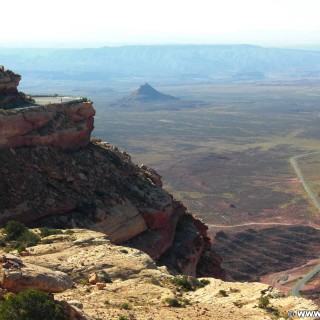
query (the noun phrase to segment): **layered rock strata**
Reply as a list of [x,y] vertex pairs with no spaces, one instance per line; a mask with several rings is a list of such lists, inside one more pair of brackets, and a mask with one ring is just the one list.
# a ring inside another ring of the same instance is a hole
[[91,102],[86,102],[78,103],[77,102],[68,105],[64,104],[53,104],[43,107],[38,107],[8,110],[0,113],[0,149],[5,149],[23,146],[49,146],[58,148],[71,150],[86,146],[89,142],[91,133],[93,129],[93,125],[95,112]]

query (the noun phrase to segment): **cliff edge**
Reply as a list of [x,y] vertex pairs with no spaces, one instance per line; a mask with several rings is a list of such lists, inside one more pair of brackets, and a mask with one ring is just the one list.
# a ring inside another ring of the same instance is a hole
[[[223,273],[220,267],[221,259],[212,252],[210,240],[207,236],[207,228],[202,222],[191,215],[183,205],[163,189],[160,175],[154,170],[143,165],[139,167],[131,162],[130,155],[109,144],[98,139],[90,139],[93,126],[95,111],[91,102],[75,102],[0,111],[0,224],[4,225],[9,220],[17,220],[35,227],[44,226],[64,228],[82,227],[102,232],[114,243],[125,243],[129,246],[141,249],[152,257],[176,271],[184,274],[223,277]],[[211,266],[201,268],[203,259]]]

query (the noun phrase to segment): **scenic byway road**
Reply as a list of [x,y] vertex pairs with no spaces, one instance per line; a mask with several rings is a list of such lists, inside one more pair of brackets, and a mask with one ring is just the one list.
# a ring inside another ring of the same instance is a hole
[[290,158],[290,162],[297,174],[301,181],[303,185],[303,186],[313,202],[320,212],[320,204],[315,195],[305,180],[299,168],[296,160],[301,158],[316,154],[319,154],[320,152],[311,152],[313,153],[304,154],[297,156],[292,157]]
[[[307,183],[302,174],[299,168],[296,160],[300,158],[301,158],[316,154],[319,154],[320,152],[314,152],[297,156],[295,156],[290,158],[290,162],[296,172],[302,183],[304,188],[309,195],[311,199],[315,205],[318,209],[320,212],[320,204],[315,195]],[[300,296],[300,291],[303,286],[314,276],[320,271],[320,265],[315,266],[310,272],[303,276],[301,280],[297,282],[295,286],[292,288],[291,293],[292,296]]]
[[310,272],[305,275],[304,275],[302,279],[296,283],[296,285],[292,288],[291,293],[292,296],[296,296],[299,297],[300,295],[300,293],[299,293],[301,289],[306,283],[307,282],[320,271],[320,265],[317,265],[317,266],[310,271]]

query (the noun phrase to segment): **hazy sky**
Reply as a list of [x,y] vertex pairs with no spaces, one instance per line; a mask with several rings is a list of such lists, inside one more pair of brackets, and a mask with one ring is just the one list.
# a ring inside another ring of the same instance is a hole
[[1,19],[0,46],[36,47],[83,47],[122,44],[213,43],[246,43],[275,46],[279,45],[320,44],[320,0],[160,0],[53,0],[17,0],[1,3]]

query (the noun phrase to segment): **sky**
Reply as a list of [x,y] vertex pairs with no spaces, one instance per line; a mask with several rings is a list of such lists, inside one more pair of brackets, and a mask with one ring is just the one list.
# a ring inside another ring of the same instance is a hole
[[1,3],[0,9],[2,29],[0,33],[0,47],[98,47],[110,45],[139,44],[225,44],[238,43],[254,44],[266,46],[288,46],[320,44],[320,0],[160,0],[49,0],[18,0]]

